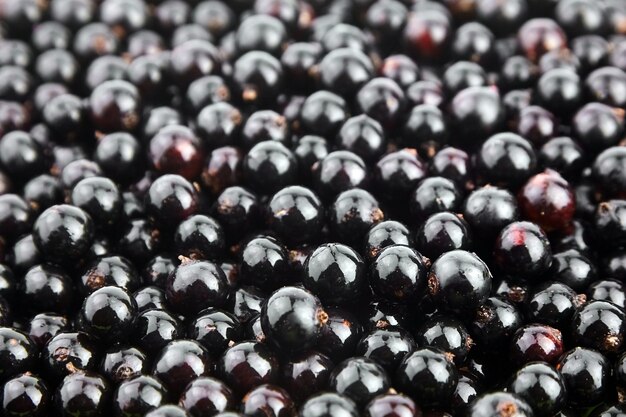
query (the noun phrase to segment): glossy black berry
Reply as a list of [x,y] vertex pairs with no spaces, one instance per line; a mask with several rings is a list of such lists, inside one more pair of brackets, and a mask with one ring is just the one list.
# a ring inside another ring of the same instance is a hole
[[439,177],[429,177],[421,181],[409,198],[409,208],[414,221],[418,222],[426,219],[432,214],[445,211],[454,211],[461,205],[462,201],[461,193],[456,184],[447,178]]
[[36,221],[33,227],[33,236],[35,244],[46,258],[57,261],[61,260],[70,261],[76,260],[87,251],[92,242],[94,230],[93,222],[90,216],[80,208],[64,204],[50,207],[43,212]]
[[168,279],[166,287],[166,299],[169,305],[176,311],[182,314],[188,315],[197,313],[205,308],[219,306],[224,303],[227,295],[227,285],[225,276],[223,270],[211,262],[205,261],[190,261],[185,261],[172,273]]
[[394,245],[384,248],[371,264],[370,271],[370,284],[376,293],[387,300],[395,302],[405,302],[416,298],[422,294],[426,286],[427,276],[427,268],[420,253],[407,246],[401,245]]
[[137,309],[136,302],[128,292],[118,287],[107,286],[99,289],[90,294],[85,300],[81,309],[80,325],[84,330],[102,340],[106,343],[110,343],[128,338],[132,330],[133,323]]
[[144,414],[153,409],[161,405],[166,401],[167,393],[161,382],[150,376],[144,376],[142,375],[125,381],[119,384],[112,397],[112,407],[114,415],[118,416],[137,415]]
[[103,375],[112,381],[120,383],[134,378],[142,374],[147,368],[147,356],[141,351],[132,347],[117,347],[111,349],[105,353],[100,368]]
[[196,212],[198,204],[198,199],[197,192],[191,183],[179,175],[168,174],[158,178],[153,182],[148,191],[145,202],[147,211],[159,220],[169,222],[180,222]]
[[610,364],[606,357],[597,351],[581,347],[576,347],[563,355],[556,367],[563,379],[568,394],[568,398],[571,403],[580,406],[589,406],[597,404],[604,400],[611,384],[610,380],[611,372]]
[[517,278],[531,281],[537,279],[550,268],[553,260],[550,244],[543,230],[533,223],[527,222],[514,222],[505,227],[500,233],[495,243],[493,256],[496,264],[504,273]]
[[415,240],[416,248],[423,254],[431,259],[435,259],[444,253],[449,251],[458,249],[469,250],[472,246],[472,235],[469,224],[460,216],[449,212],[436,213],[428,217],[415,234]]
[[297,172],[297,161],[291,151],[278,141],[265,141],[257,144],[248,153],[243,162],[243,171],[245,181],[255,190],[264,194],[273,193],[286,186],[294,183]]
[[216,379],[208,377],[200,377],[191,382],[185,389],[181,395],[179,403],[181,407],[185,409],[191,416],[214,415],[229,410],[235,409],[235,400],[231,389],[222,382]]
[[274,353],[265,345],[257,342],[248,341],[236,344],[226,350],[219,360],[217,367],[217,372],[221,379],[240,394],[244,394],[251,389],[262,384],[276,382],[278,378],[278,360]]
[[337,365],[330,376],[329,385],[330,389],[340,394],[349,397],[357,404],[361,406],[365,405],[374,397],[387,391],[390,386],[389,378],[385,370],[373,360],[363,357],[354,357],[344,361]]
[[320,246],[313,251],[306,260],[304,268],[303,284],[309,290],[320,297],[324,302],[332,304],[342,304],[351,301],[360,294],[366,279],[365,265],[359,254],[350,247],[339,243],[328,243]]
[[272,294],[265,303],[261,311],[261,325],[268,342],[285,352],[301,351],[311,347],[315,344],[320,333],[328,318],[319,301],[314,295],[307,291],[294,287],[283,287]]
[[283,239],[287,242],[296,243],[307,242],[319,235],[324,222],[324,211],[320,200],[315,193],[308,189],[300,186],[291,186],[282,189],[273,195],[268,205],[268,225],[274,231]]
[[111,396],[111,389],[109,385],[100,375],[90,372],[78,372],[67,375],[58,387],[55,394],[55,407],[56,411],[60,416],[67,417],[79,414],[96,415],[103,415],[109,407]]
[[247,416],[256,417],[262,417],[270,413],[277,416],[292,417],[297,416],[296,407],[293,401],[289,395],[284,389],[274,385],[268,384],[264,384],[248,392],[244,397],[242,401],[241,409]]
[[28,373],[24,373],[11,379],[4,384],[2,395],[2,410],[4,415],[8,417],[17,417],[26,414],[35,417],[42,417],[46,416],[51,404],[51,394],[45,382],[40,378]]
[[335,393],[323,393],[316,396],[313,396],[304,403],[300,409],[300,415],[303,417],[355,417],[359,416],[357,405],[347,396]]
[[486,264],[475,254],[461,250],[454,250],[441,255],[432,265],[428,277],[428,290],[441,308],[457,314],[470,313],[474,311],[488,298],[492,284],[492,275]]
[[80,332],[76,333],[64,332],[63,331],[58,333],[50,339],[42,350],[41,359],[43,374],[52,381],[57,382],[67,375],[77,371],[96,370],[101,359],[100,350],[97,346],[96,342],[92,337],[85,333]]
[[21,281],[19,288],[19,294],[21,301],[24,305],[26,311],[37,312],[47,311],[61,313],[66,313],[73,310],[74,292],[71,278],[61,269],[54,266],[44,264],[36,266],[28,270]]
[[395,374],[395,384],[405,392],[410,394],[418,403],[426,407],[444,406],[453,396],[458,379],[456,368],[449,357],[442,351],[437,348],[420,348],[405,356]]
[[180,329],[181,324],[177,318],[167,311],[158,309],[150,309],[145,311],[138,313],[135,319],[131,338],[138,347],[150,354],[158,352],[170,342],[177,339],[181,338],[183,334],[181,327]]
[[361,157],[349,151],[336,151],[328,154],[312,166],[313,176],[313,183],[317,192],[324,198],[328,199],[332,198],[341,192],[356,187],[363,187],[369,180],[365,163]]
[[174,340],[166,345],[155,358],[152,371],[152,375],[162,382],[169,392],[174,395],[179,395],[184,389],[186,385],[199,377],[208,375],[212,368],[212,361],[207,351],[197,342],[189,340]]
[[334,366],[331,360],[326,356],[314,351],[309,351],[300,354],[290,359],[281,369],[281,383],[296,402],[301,402],[326,389],[331,371]]
[[4,381],[17,374],[33,369],[37,358],[37,350],[36,346],[25,333],[9,327],[0,327],[0,364],[2,365],[0,371],[0,378]]
[[473,402],[468,411],[468,416],[475,417],[494,417],[502,413],[514,413],[521,417],[534,417],[533,409],[528,403],[516,394],[498,391],[490,393],[484,394],[480,396]]

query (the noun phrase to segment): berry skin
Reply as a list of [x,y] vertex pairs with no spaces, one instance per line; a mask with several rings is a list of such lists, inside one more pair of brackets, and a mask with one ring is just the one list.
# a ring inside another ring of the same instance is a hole
[[135,301],[129,293],[122,288],[107,286],[99,289],[90,294],[85,300],[81,309],[80,322],[81,327],[87,332],[109,344],[118,341],[127,339],[130,335],[133,323],[137,310],[137,306]]
[[59,333],[68,330],[70,326],[66,317],[60,315],[44,313],[42,313],[33,317],[30,321],[28,334],[30,338],[38,347],[41,350],[51,338],[55,336]]
[[201,343],[211,353],[217,355],[221,354],[231,345],[243,339],[243,329],[241,324],[235,316],[228,312],[216,309],[208,309],[203,311],[190,323],[187,334],[191,338]]
[[213,378],[207,377],[202,377],[193,381],[186,387],[181,396],[179,402],[180,406],[194,416],[199,415],[214,415],[234,408],[234,397],[232,391],[222,382]]
[[473,417],[495,417],[502,416],[504,413],[521,417],[533,417],[534,413],[530,405],[518,395],[510,393],[500,392],[492,392],[480,396],[473,402],[468,411],[468,416]]
[[564,229],[570,225],[574,215],[575,207],[575,198],[573,190],[567,181],[556,172],[551,170],[547,170],[542,173],[536,175],[529,179],[528,181],[519,192],[518,199],[522,214],[525,218],[535,223],[547,232],[551,232],[555,230]]
[[332,198],[341,192],[353,188],[359,187],[363,188],[367,183],[369,179],[365,163],[362,158],[352,152],[339,150],[330,153],[317,162],[312,166],[314,187],[320,196],[327,200]]
[[398,244],[399,245],[411,246],[412,240],[408,228],[403,224],[396,221],[389,220],[376,224],[369,230],[365,240],[365,247],[362,252],[365,259],[372,261],[378,256],[382,250],[389,246]]
[[352,243],[360,243],[370,227],[384,220],[385,215],[379,205],[378,201],[368,192],[358,188],[354,188],[343,192],[338,195],[332,204],[330,209],[329,220],[331,230],[341,242]]
[[484,176],[484,180],[489,183],[500,186],[506,186],[509,188],[514,188],[518,186],[531,176],[535,171],[537,167],[537,157],[535,151],[530,143],[522,137],[511,133],[498,133],[485,141],[482,145],[477,157],[477,166],[478,172]]
[[187,316],[195,314],[208,307],[219,307],[225,302],[228,290],[226,279],[223,270],[211,262],[205,261],[193,261],[189,260],[182,263],[169,277],[166,286],[166,299],[169,305],[176,311]]
[[480,306],[473,321],[469,326],[473,341],[477,343],[477,347],[488,352],[496,352],[507,347],[512,336],[523,324],[523,317],[514,304],[497,297],[490,297]]
[[363,406],[369,402],[374,397],[387,391],[390,386],[390,382],[386,372],[382,367],[372,360],[364,357],[354,357],[344,361],[337,365],[330,376],[329,385],[331,390],[351,398],[358,406]]
[[286,241],[293,243],[302,243],[307,242],[314,238],[319,234],[324,223],[324,211],[320,199],[309,189],[299,186],[291,186],[282,189],[273,196],[268,205],[268,226]]
[[92,121],[97,128],[105,132],[124,131],[132,131],[139,125],[141,116],[141,105],[139,93],[136,87],[126,81],[120,80],[111,80],[103,83],[96,87],[91,94],[89,101]]
[[505,273],[519,279],[532,281],[537,279],[550,268],[553,260],[550,244],[543,230],[533,223],[527,222],[514,222],[505,227],[500,233],[495,244],[493,255],[496,265]]
[[442,255],[433,263],[428,276],[428,289],[438,305],[442,308],[456,314],[472,313],[488,298],[492,283],[492,276],[486,264],[474,254],[461,250],[453,250]]
[[503,228],[509,224],[518,220],[520,216],[517,201],[511,192],[505,189],[490,186],[486,186],[475,190],[466,199],[463,206],[463,214],[464,218],[470,225],[476,234],[483,234],[494,239]]
[[122,348],[120,349],[112,349],[104,355],[100,369],[103,375],[113,382],[120,383],[132,379],[142,374],[147,365],[147,358],[145,354],[136,348]]
[[408,393],[421,405],[425,407],[433,407],[442,406],[452,399],[458,379],[456,368],[450,358],[441,350],[428,347],[418,349],[407,355],[401,362],[395,375],[395,382],[398,387]]
[[595,300],[608,301],[623,309],[626,308],[626,289],[623,283],[614,279],[607,279],[605,280],[599,280],[590,285],[587,291],[587,296],[589,300]]
[[77,372],[67,375],[58,387],[55,396],[55,408],[57,413],[63,417],[68,417],[82,414],[98,416],[105,415],[110,403],[111,389],[108,383],[100,376],[91,372]]
[[511,340],[511,348],[510,350],[512,359],[517,363],[522,364],[534,361],[541,361],[553,363],[557,360],[563,352],[563,343],[561,333],[559,330],[543,325],[531,325],[520,327],[513,336]]
[[211,372],[213,365],[208,353],[199,343],[189,340],[176,340],[167,344],[155,358],[152,373],[152,375],[162,382],[170,394],[179,396],[187,384],[200,377],[206,376]]
[[136,346],[142,349],[149,354],[157,353],[171,341],[181,337],[180,324],[179,320],[170,313],[164,310],[154,309],[150,309],[138,314],[135,319],[133,333],[132,337]]
[[271,194],[295,182],[297,171],[297,160],[291,151],[278,141],[263,141],[252,147],[244,159],[243,164],[243,172],[245,182],[255,189],[265,194]]
[[553,275],[554,279],[567,285],[576,291],[582,292],[593,282],[597,280],[597,269],[593,262],[588,258],[575,249],[571,249],[555,254],[553,258],[553,263],[550,271]]
[[71,197],[72,204],[82,209],[90,215],[96,227],[101,228],[105,228],[115,224],[120,216],[122,207],[122,198],[118,188],[113,181],[106,178],[96,177],[90,177],[82,180],[77,183],[72,190]]
[[426,285],[427,268],[421,255],[416,251],[408,246],[400,245],[391,245],[382,250],[372,263],[370,269],[370,284],[377,293],[384,298],[390,301],[403,302],[415,298],[422,293]]
[[621,351],[624,342],[623,335],[626,327],[624,311],[611,303],[606,301],[592,300],[575,313],[572,323],[572,332],[577,345],[595,349],[603,353],[608,354]]
[[435,259],[444,253],[455,249],[470,250],[472,245],[472,236],[469,224],[460,216],[449,212],[442,212],[431,215],[420,227],[415,236],[416,248],[423,254],[431,259]]
[[63,204],[53,206],[45,210],[34,223],[33,230],[33,236],[35,244],[45,257],[55,261],[64,260],[71,261],[75,260],[84,254],[91,244],[94,232],[93,222],[90,216],[81,209],[73,206]]
[[217,367],[217,373],[223,381],[240,395],[244,394],[255,387],[267,383],[273,383],[277,381],[278,377],[278,360],[274,354],[266,345],[257,342],[245,341],[234,345],[225,351],[219,360]]
[[527,364],[517,371],[508,384],[508,391],[521,397],[532,407],[536,416],[551,416],[563,406],[566,400],[566,396],[565,387],[560,374],[552,367],[544,363],[537,362]]
[[358,417],[359,415],[357,405],[347,396],[334,393],[323,393],[316,396],[313,396],[304,403],[300,409],[300,416],[305,417]]
[[284,417],[296,417],[297,413],[294,403],[287,392],[282,388],[270,384],[266,384],[255,388],[247,393],[243,398],[241,408],[246,416],[257,417],[263,417],[269,414]]
[[277,288],[286,280],[288,271],[288,254],[286,250],[278,240],[268,236],[260,236],[252,239],[245,245],[240,255],[241,259],[239,267],[240,278],[242,283],[253,285],[260,288],[269,290]]
[[190,129],[179,125],[164,126],[150,141],[149,146],[149,156],[156,170],[160,173],[165,173],[178,174],[189,180],[197,178],[201,172],[203,155],[201,144],[199,140]]
[[393,394],[384,394],[373,399],[365,406],[365,417],[381,417],[404,416],[409,416],[420,415],[421,411],[420,409],[411,398],[401,394]]
[[331,371],[334,366],[331,360],[326,356],[320,353],[313,351],[309,351],[298,355],[288,361],[281,369],[281,383],[296,402],[300,403],[322,391],[327,387],[328,381]]
[[580,296],[571,288],[565,284],[557,282],[545,282],[536,288],[534,293],[529,297],[527,307],[527,315],[532,321],[543,323],[561,330],[567,329],[575,312],[584,302],[586,298],[584,295]]
[[421,181],[412,193],[409,202],[409,207],[412,217],[418,222],[426,219],[431,215],[439,212],[450,211],[454,212],[461,204],[462,200],[461,193],[456,184],[447,178],[439,177],[430,177]]
[[359,296],[366,283],[366,266],[359,254],[350,247],[339,243],[327,243],[319,246],[308,256],[304,266],[303,285],[309,290],[320,297],[323,302],[330,304],[342,304],[350,302]]
[[617,244],[622,245],[626,239],[626,203],[622,200],[610,200],[605,202],[601,202],[598,206],[595,214],[594,223],[596,229],[599,235],[598,240],[605,245],[610,246]]
[[556,367],[563,379],[568,395],[568,399],[574,406],[590,406],[598,404],[604,400],[611,385],[611,373],[610,364],[604,355],[594,350],[581,347],[576,347],[563,355]]
[[46,311],[66,313],[73,308],[73,292],[71,278],[58,267],[46,265],[38,265],[28,270],[23,279],[20,292],[22,302],[23,302],[27,311]]
[[194,258],[207,259],[218,259],[224,250],[225,242],[225,238],[222,228],[218,222],[212,218],[202,215],[193,215],[179,224],[174,236],[174,243],[180,254]]
[[198,208],[198,197],[197,192],[191,183],[181,176],[172,174],[168,174],[160,177],[155,180],[150,187],[146,196],[145,205],[148,212],[160,221],[168,224],[180,222],[196,212]]
[[320,302],[311,292],[295,287],[283,287],[275,292],[268,298],[261,311],[261,325],[268,342],[285,352],[291,352],[300,351],[312,347],[316,342],[322,327],[328,319],[328,315],[323,310]]
[[595,160],[592,167],[592,173],[594,178],[604,190],[612,196],[620,196],[622,197],[626,195],[626,147],[616,146],[618,147],[611,147],[605,150],[598,155]]
[[43,417],[47,415],[51,401],[51,396],[47,387],[43,380],[27,373],[16,376],[5,383],[2,392],[2,407],[3,415],[9,417],[18,417],[26,414],[33,417]]
[[123,416],[137,414],[143,414],[159,406],[166,400],[167,394],[166,390],[160,382],[152,377],[148,376],[140,376],[123,382],[118,386],[113,395],[112,402],[113,413],[117,416]]
[[416,332],[416,345],[437,348],[447,353],[452,355],[455,364],[463,364],[470,353],[474,343],[469,333],[463,324],[456,319],[435,315],[428,319]]
[[387,328],[374,330],[363,336],[356,348],[356,354],[366,357],[375,361],[389,372],[393,373],[396,369],[406,354],[412,352],[417,346],[410,334],[400,328],[388,327]]
[[362,331],[361,325],[358,319],[349,311],[338,308],[329,307],[325,310],[328,315],[328,319],[324,327],[318,340],[317,350],[326,355],[335,363],[337,363],[347,358],[351,355],[360,339]]
[[390,201],[397,201],[413,190],[418,183],[426,176],[427,172],[426,164],[420,159],[414,149],[406,148],[398,151],[389,153],[378,160],[374,173],[374,182],[380,194]]

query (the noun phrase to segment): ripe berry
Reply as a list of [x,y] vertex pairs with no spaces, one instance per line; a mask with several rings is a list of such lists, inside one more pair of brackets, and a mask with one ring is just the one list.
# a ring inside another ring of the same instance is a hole
[[420,254],[410,247],[402,245],[393,245],[384,248],[371,264],[370,271],[370,284],[376,293],[382,297],[390,301],[401,302],[406,302],[421,295],[426,285],[427,268]]
[[563,378],[569,401],[577,406],[589,406],[597,404],[603,401],[611,384],[610,380],[611,372],[609,361],[600,353],[594,350],[581,347],[576,347],[563,355],[556,367]]
[[428,290],[441,308],[456,314],[472,313],[488,298],[492,283],[492,276],[486,264],[474,254],[461,250],[454,250],[441,255],[432,265],[428,277]]
[[330,389],[341,395],[344,395],[350,398],[358,405],[363,406],[376,396],[385,392],[390,388],[390,382],[387,373],[382,367],[372,360],[364,357],[354,357],[344,361],[337,365],[330,376],[329,385]]
[[268,298],[261,311],[261,325],[268,342],[272,344],[282,351],[287,352],[301,351],[311,347],[315,344],[322,328],[329,319],[316,296],[305,290],[294,287],[283,287],[275,292]]
[[187,384],[200,377],[208,375],[211,370],[213,365],[208,353],[199,343],[189,340],[176,340],[167,344],[156,357],[154,363],[152,373],[157,379],[161,381],[171,394],[178,396],[183,391]]
[[456,368],[449,357],[441,350],[434,348],[427,347],[418,349],[405,356],[398,368],[395,375],[395,381],[398,387],[411,395],[420,404],[425,407],[433,407],[442,406],[452,398],[458,379]]
[[510,276],[531,281],[537,279],[550,268],[553,260],[551,248],[547,238],[543,230],[533,223],[527,222],[514,222],[505,227],[500,233],[498,237],[495,245],[493,254],[496,265],[504,272]]
[[547,170],[530,178],[518,194],[518,199],[523,216],[529,220],[534,222],[545,230],[549,232],[554,230],[566,228],[571,222],[573,218],[575,209],[575,199],[573,191],[567,181],[560,176],[557,172],[551,170]]
[[210,262],[206,261],[196,261],[186,260],[169,276],[166,286],[166,299],[169,305],[176,311],[187,316],[195,314],[208,307],[219,307],[225,302],[228,290],[227,285],[226,278],[222,269]]

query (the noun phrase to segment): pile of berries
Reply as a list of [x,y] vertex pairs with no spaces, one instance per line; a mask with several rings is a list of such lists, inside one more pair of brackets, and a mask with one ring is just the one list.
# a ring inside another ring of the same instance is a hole
[[625,417],[626,413],[626,0],[0,0],[0,416],[12,417]]

